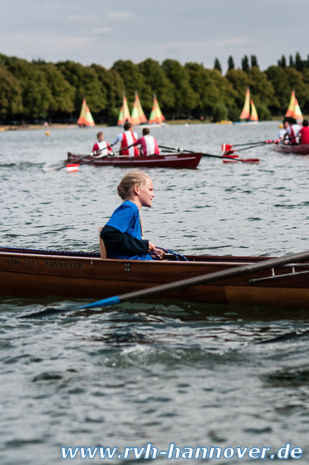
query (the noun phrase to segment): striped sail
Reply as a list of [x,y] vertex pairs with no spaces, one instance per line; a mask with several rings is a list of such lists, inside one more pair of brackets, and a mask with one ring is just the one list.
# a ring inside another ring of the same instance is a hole
[[147,119],[142,108],[138,95],[137,90],[135,93],[135,99],[131,115],[131,122],[133,125],[137,125],[148,122],[147,121]]
[[126,121],[131,122],[131,118],[127,102],[126,96],[124,94],[123,99],[123,103],[120,110],[118,118],[118,126],[122,126]]
[[160,124],[164,122],[165,120],[165,119],[161,111],[159,104],[157,100],[156,95],[154,95],[153,100],[153,105],[151,113],[149,119],[149,123],[152,124],[156,124],[154,123]]
[[295,90],[293,90],[291,94],[290,102],[288,108],[288,109],[285,115],[287,117],[292,117],[296,119],[297,121],[301,122],[303,119],[302,111],[301,110],[299,104],[295,95]]
[[95,126],[95,124],[89,108],[86,102],[86,98],[83,99],[83,101],[80,116],[77,122],[78,126],[83,127],[90,127]]
[[249,86],[246,91],[246,94],[244,106],[240,116],[240,119],[245,119],[245,120],[249,119],[250,115],[250,93]]
[[251,114],[249,119],[251,120],[249,121],[258,121],[258,116],[256,108],[252,100],[250,100],[251,106]]

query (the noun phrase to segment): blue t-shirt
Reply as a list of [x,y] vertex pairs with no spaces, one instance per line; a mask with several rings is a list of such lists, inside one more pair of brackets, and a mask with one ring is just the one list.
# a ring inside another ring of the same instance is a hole
[[[126,233],[138,239],[142,239],[141,229],[139,215],[139,210],[136,204],[132,202],[127,200],[122,203],[114,212],[109,220],[106,225],[110,226],[118,230],[122,233]],[[137,255],[131,256],[121,252],[115,254],[113,250],[113,258],[125,259],[146,260],[153,260],[149,254],[143,255]]]

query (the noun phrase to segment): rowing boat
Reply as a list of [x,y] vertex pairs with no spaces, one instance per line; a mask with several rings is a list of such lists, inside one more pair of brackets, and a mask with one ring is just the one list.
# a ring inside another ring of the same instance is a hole
[[[33,250],[0,247],[0,296],[30,297],[34,298],[52,296],[96,299],[131,292],[206,274],[261,262],[268,259],[264,257],[186,256],[187,262],[182,256],[178,262],[174,255],[167,255],[164,261],[152,261],[101,259],[100,254],[94,253]],[[186,288],[159,295],[157,297],[216,304],[234,304],[297,308],[307,309],[309,305],[309,262],[277,266],[269,269],[250,271],[244,274]]]
[[196,168],[198,165],[202,156],[202,153],[171,153],[155,155],[132,157],[127,156],[113,155],[100,158],[96,158],[88,155],[79,155],[68,152],[67,163],[86,163],[89,161],[96,166],[112,166],[130,168],[138,167],[171,168]]
[[286,144],[280,143],[273,146],[274,151],[287,154],[308,155],[309,155],[309,144]]

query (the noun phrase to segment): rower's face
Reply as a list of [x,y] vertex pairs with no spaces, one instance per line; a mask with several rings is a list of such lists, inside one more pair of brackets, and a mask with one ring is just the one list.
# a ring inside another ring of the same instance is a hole
[[141,206],[151,207],[152,205],[152,200],[154,196],[153,185],[153,184],[152,180],[148,178],[146,182],[143,186],[139,186],[139,191],[138,195]]

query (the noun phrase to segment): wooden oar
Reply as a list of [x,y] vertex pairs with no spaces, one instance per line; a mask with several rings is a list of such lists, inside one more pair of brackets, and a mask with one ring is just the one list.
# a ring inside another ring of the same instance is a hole
[[222,151],[224,151],[228,150],[233,147],[250,146],[261,145],[274,143],[278,143],[278,141],[276,140],[268,140],[264,141],[254,142],[250,142],[239,144],[232,144],[234,145],[228,144],[222,144]]
[[[235,158],[233,156],[215,155],[202,152],[198,152],[203,154],[202,155],[202,156],[216,158],[220,159],[226,163],[232,162],[232,163],[236,162],[247,163],[259,163],[260,160],[257,158],[245,159]],[[165,149],[188,153],[196,153],[196,152],[185,149],[180,149],[163,146],[158,146]]]
[[55,308],[48,308],[40,312],[23,315],[18,318],[33,318],[65,313],[80,310],[97,307],[106,307],[118,304],[127,301],[150,297],[155,295],[199,285],[233,277],[251,273],[257,271],[269,269],[291,263],[297,263],[309,258],[309,251],[278,258],[267,259],[251,265],[245,265],[232,268],[186,279],[161,285],[107,298],[88,304],[71,308],[65,308],[60,310]]
[[[74,164],[78,164],[83,160],[87,158],[85,157],[91,156],[95,156],[95,154],[99,154],[102,151],[110,148],[114,145],[109,145],[97,151],[92,152],[83,156],[74,162]],[[57,171],[62,169],[68,166],[68,164],[64,164],[59,167],[53,168],[47,168],[43,170],[45,171]],[[89,162],[89,163],[94,161],[95,159],[96,158],[90,159],[92,160],[80,164],[85,164]],[[107,153],[104,157],[106,156],[106,158],[109,154]]]

